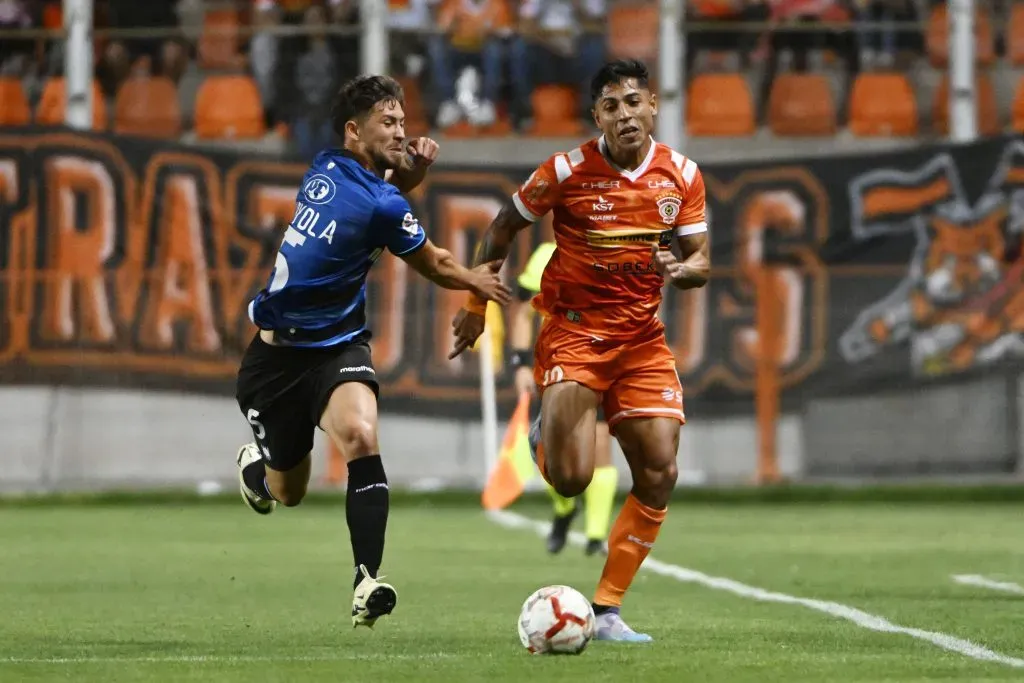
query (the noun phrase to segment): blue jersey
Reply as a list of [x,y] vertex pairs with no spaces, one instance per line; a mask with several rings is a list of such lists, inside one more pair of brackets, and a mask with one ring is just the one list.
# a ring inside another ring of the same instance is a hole
[[303,179],[297,197],[294,216],[284,235],[267,287],[259,292],[249,305],[249,318],[261,329],[276,330],[278,341],[295,346],[325,347],[348,341],[367,332],[365,312],[366,279],[370,269],[385,248],[399,256],[407,255],[422,247],[427,238],[406,200],[395,187],[376,176],[340,150],[328,149],[318,154]]

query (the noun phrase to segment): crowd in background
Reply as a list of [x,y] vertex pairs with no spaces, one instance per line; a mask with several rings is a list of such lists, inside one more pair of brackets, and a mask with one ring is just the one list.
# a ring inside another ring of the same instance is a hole
[[[575,105],[581,125],[588,117],[587,77],[609,56],[609,33],[632,29],[609,19],[609,0],[391,0],[389,13],[391,71],[421,89],[428,122],[443,130],[459,124],[485,128],[502,119],[519,132],[529,130],[534,116],[531,94],[541,85],[555,83],[576,89]],[[103,94],[112,99],[125,81],[138,74],[163,76],[180,87],[191,66],[194,71],[206,14],[213,9],[231,8],[254,31],[241,33],[236,52],[216,68],[246,73],[256,84],[268,131],[284,126],[304,156],[330,139],[329,112],[331,97],[340,82],[360,72],[359,0],[95,0],[95,27],[170,29],[160,37],[97,39],[94,72]],[[688,33],[685,56],[688,75],[710,67],[724,55],[737,60],[742,68],[760,67],[760,83],[755,89],[758,108],[764,109],[775,74],[781,69],[802,71],[812,67],[808,55],[824,49],[852,76],[864,68],[917,58],[924,51],[923,29],[893,22],[922,22],[933,0],[688,0],[688,19],[710,25]],[[0,75],[20,77],[31,97],[37,96],[46,79],[62,75],[63,43],[58,41],[0,39]],[[61,26],[60,0],[0,0],[0,29]],[[814,22],[843,22],[828,30],[799,30]],[[278,26],[302,26],[306,29],[282,35],[266,29]],[[994,14],[1006,13],[1009,0],[988,5]],[[740,22],[756,22],[772,29],[747,30]]]

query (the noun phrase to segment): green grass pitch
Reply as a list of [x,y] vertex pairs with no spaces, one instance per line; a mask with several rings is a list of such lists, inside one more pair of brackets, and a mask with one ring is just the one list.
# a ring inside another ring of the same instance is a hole
[[[351,574],[343,499],[334,497],[259,518],[237,501],[31,505],[0,506],[0,681],[172,681],[237,682],[360,681],[440,682],[639,681],[974,681],[1024,678],[1024,668],[974,659],[904,634],[877,632],[803,606],[760,601],[645,571],[637,577],[622,614],[631,624],[657,638],[649,646],[594,643],[580,657],[534,657],[520,647],[514,626],[522,600],[540,585],[566,582],[590,596],[602,564],[571,545],[560,556],[548,556],[535,532],[499,527],[470,502],[395,500],[383,571],[399,590],[399,607],[372,630],[350,628]],[[701,502],[674,504],[653,555],[658,560],[778,593],[844,604],[898,624],[965,639],[1011,658],[1024,659],[1024,597],[955,583],[951,574],[978,574],[1024,585],[1024,516],[1019,502],[953,503],[814,502],[796,505],[750,501],[744,504]],[[546,521],[550,508],[530,500],[513,506],[513,512]]]

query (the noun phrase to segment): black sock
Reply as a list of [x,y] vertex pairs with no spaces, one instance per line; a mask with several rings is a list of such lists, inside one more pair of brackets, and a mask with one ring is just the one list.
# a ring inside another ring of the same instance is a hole
[[612,606],[600,605],[593,602],[592,607],[596,616],[609,612],[617,612],[619,608]]
[[259,496],[265,500],[275,500],[266,485],[266,473],[265,466],[262,460],[258,460],[246,466],[242,471],[242,477],[245,484],[249,488]]
[[371,576],[375,578],[382,562],[389,505],[389,491],[386,476],[380,455],[376,454],[352,460],[348,465],[348,476],[346,506],[346,514],[356,570],[355,585],[361,580],[359,565],[364,565]]

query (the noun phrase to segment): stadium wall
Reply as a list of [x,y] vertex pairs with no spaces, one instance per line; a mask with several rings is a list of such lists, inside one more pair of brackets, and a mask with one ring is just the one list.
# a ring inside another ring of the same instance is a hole
[[[801,478],[1016,477],[1024,447],[1020,412],[1024,363],[1024,141],[1008,136],[964,146],[936,146],[836,158],[704,164],[713,249],[714,277],[707,288],[685,294],[669,289],[661,312],[684,384],[689,422],[680,448],[681,484],[752,481],[756,467],[755,397],[763,394],[755,363],[764,347],[759,302],[770,296],[780,325],[773,347],[781,385],[778,450],[782,474]],[[283,228],[291,219],[305,164],[225,150],[209,151],[134,139],[24,128],[0,135],[0,446],[0,489],[183,485],[231,479],[231,453],[249,434],[232,400],[234,370],[252,332],[244,305],[267,278]],[[446,360],[450,320],[462,299],[420,281],[397,259],[385,257],[371,276],[369,297],[375,361],[382,384],[382,444],[393,480],[407,486],[477,486],[483,478],[477,359]],[[432,237],[466,261],[489,220],[531,167],[439,167],[411,199]],[[500,327],[494,325],[499,415],[508,416],[515,400]],[[550,223],[540,223],[518,245],[508,264],[516,272],[539,240],[551,238]],[[766,272],[772,295],[758,285]]]

